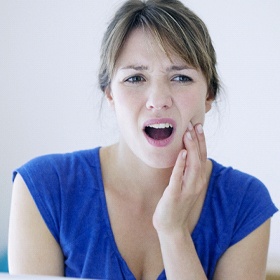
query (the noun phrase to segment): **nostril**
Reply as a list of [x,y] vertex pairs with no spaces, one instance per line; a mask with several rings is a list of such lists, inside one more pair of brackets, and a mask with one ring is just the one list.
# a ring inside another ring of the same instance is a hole
[[153,109],[157,110],[166,109],[171,107],[173,103],[171,97],[167,97],[169,98],[154,99],[149,99],[146,104],[146,107],[149,109]]

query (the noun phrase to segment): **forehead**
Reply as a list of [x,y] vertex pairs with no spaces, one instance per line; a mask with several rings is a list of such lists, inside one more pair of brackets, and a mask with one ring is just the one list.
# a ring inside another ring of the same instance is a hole
[[119,68],[124,63],[130,63],[134,64],[141,63],[149,64],[153,61],[170,64],[183,65],[188,65],[188,63],[171,49],[165,46],[163,47],[153,35],[152,33],[141,28],[138,28],[131,31],[122,47],[116,62],[115,68]]

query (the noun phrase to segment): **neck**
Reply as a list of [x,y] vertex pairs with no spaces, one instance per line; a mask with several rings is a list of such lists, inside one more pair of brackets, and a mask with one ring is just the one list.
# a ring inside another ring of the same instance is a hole
[[153,168],[147,165],[138,158],[130,151],[123,151],[121,146],[117,144],[110,146],[101,149],[101,158],[103,162],[104,175],[103,179],[106,180],[106,173],[109,177],[114,178],[120,182],[120,184],[115,184],[123,188],[123,191],[134,193],[141,197],[146,197],[150,195],[157,195],[161,196],[163,192],[168,185],[172,170],[172,168],[168,168],[164,169]]

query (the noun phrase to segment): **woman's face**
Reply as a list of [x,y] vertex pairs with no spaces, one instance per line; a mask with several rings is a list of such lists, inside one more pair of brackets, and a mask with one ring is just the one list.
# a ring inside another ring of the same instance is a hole
[[124,149],[128,149],[149,166],[157,168],[168,168],[173,166],[179,152],[183,147],[183,136],[190,122],[194,125],[198,123],[204,123],[205,112],[211,108],[211,101],[207,100],[207,82],[201,71],[190,66],[181,58],[174,54],[170,53],[169,57],[160,49],[157,43],[151,36],[141,29],[135,29],[129,36],[117,60],[111,83],[105,92],[110,103],[114,108],[120,131],[120,143]]

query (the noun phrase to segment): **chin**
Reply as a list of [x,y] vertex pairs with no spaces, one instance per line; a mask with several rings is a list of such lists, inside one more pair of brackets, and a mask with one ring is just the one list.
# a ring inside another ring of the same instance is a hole
[[173,168],[175,164],[177,157],[178,153],[173,153],[171,157],[168,153],[163,153],[156,155],[157,154],[147,156],[144,158],[142,158],[142,161],[147,165],[152,168],[160,169],[164,169]]

